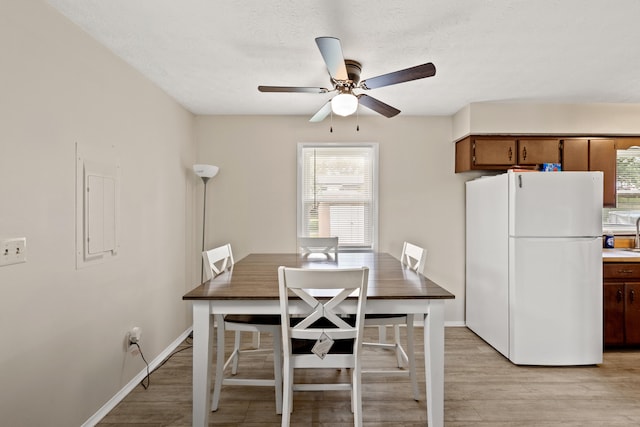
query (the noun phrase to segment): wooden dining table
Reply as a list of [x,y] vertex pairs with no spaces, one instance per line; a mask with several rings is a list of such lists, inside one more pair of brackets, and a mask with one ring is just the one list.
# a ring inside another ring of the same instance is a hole
[[[424,320],[424,338],[427,420],[429,426],[438,427],[444,425],[444,304],[447,299],[453,299],[455,296],[423,275],[413,271],[389,254],[373,252],[342,252],[334,255],[316,254],[306,255],[291,253],[259,253],[251,254],[237,262],[231,269],[200,285],[183,296],[183,300],[192,301],[193,311],[193,426],[208,426],[211,409],[211,396],[214,316],[222,314],[280,314],[278,272],[278,266],[319,269],[351,268],[365,266],[369,268],[369,277],[366,308],[366,313],[415,314]],[[225,358],[218,353],[218,363]]]

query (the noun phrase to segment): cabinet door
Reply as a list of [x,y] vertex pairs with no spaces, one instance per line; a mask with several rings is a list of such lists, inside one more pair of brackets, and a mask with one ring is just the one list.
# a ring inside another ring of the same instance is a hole
[[494,165],[501,165],[510,166],[515,164],[516,156],[516,141],[513,139],[475,139],[473,142],[473,162],[474,166]]
[[640,344],[640,283],[627,283],[625,286],[626,295],[625,312],[625,341],[627,345],[636,345]]
[[606,207],[616,207],[616,152],[615,141],[611,139],[593,139],[589,141],[589,171],[602,171],[604,175],[603,204]]
[[604,282],[603,289],[603,325],[604,345],[623,345],[625,342],[625,336],[624,332],[625,324],[625,287],[623,283]]
[[560,163],[560,145],[558,139],[532,139],[530,140],[522,139],[518,141],[518,164],[523,165],[532,165],[546,163]]
[[562,148],[562,171],[589,171],[589,139],[567,139],[563,141]]

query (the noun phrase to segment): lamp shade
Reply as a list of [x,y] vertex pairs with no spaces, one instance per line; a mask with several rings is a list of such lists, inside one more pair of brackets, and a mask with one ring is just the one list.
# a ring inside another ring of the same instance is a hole
[[213,178],[218,173],[219,167],[211,165],[201,164],[193,164],[193,169],[197,176],[208,179]]
[[338,115],[343,116],[347,116],[352,114],[356,112],[358,105],[358,98],[354,95],[350,93],[341,93],[332,98],[331,103],[331,107],[333,112]]

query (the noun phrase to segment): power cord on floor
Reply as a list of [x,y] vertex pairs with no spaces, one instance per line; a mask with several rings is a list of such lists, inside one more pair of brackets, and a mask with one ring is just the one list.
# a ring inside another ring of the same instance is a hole
[[[154,372],[164,365],[164,364],[176,354],[188,349],[192,348],[193,331],[191,332],[185,341],[187,346],[180,348],[175,350],[169,355],[152,371],[150,371],[149,365],[144,356],[141,348],[137,342],[133,343],[138,349],[142,359],[146,365],[147,374],[145,378],[142,379],[141,383],[140,383],[145,390],[149,388],[150,384],[150,373]],[[146,379],[146,385],[144,384]]]
[[[146,366],[147,374],[145,378],[143,378],[143,379],[140,384],[141,384],[146,391],[150,385],[150,374],[149,365],[144,356],[141,348],[138,342],[133,342],[133,346],[134,344],[138,349],[141,356]],[[146,377],[147,383],[146,386],[144,382],[144,381]]]

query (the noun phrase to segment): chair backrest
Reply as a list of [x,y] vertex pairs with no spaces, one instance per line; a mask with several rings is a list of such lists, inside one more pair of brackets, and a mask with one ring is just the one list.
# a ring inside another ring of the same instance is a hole
[[[361,351],[368,278],[368,267],[341,269],[312,269],[290,268],[281,266],[278,270],[280,303],[282,316],[283,350],[285,355],[292,353],[291,339],[318,340],[323,333],[334,340],[355,339],[353,349],[354,355],[359,356]],[[354,303],[353,299],[347,300],[348,295],[358,292],[355,326],[346,322],[342,314],[348,314],[349,310],[344,310],[344,305]],[[290,298],[302,300],[303,304],[290,305]],[[295,325],[291,324],[291,314],[296,315]]]
[[410,243],[404,242],[401,258],[401,262],[406,265],[412,270],[421,273],[423,269],[426,258],[426,250],[420,247]]
[[302,254],[318,253],[331,254],[337,254],[338,250],[338,237],[298,237],[298,248]]
[[231,268],[234,264],[233,256],[230,243],[225,245],[202,252],[204,269],[206,278],[207,281],[219,274],[228,268]]

